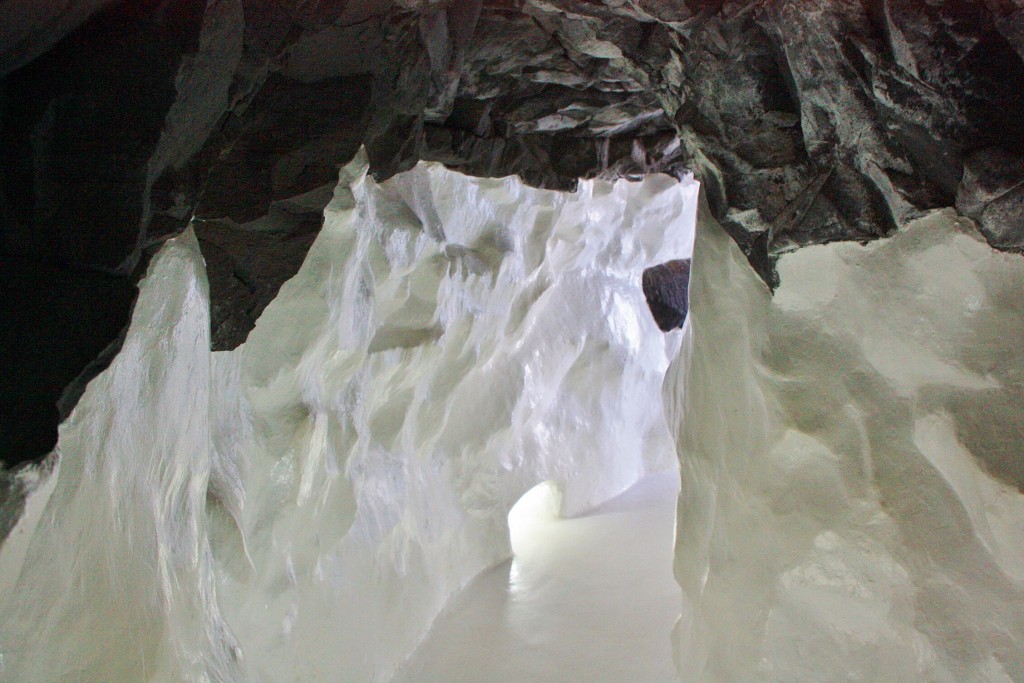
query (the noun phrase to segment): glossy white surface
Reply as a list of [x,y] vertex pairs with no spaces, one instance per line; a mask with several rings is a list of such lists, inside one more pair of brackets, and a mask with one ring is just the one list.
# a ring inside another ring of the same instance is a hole
[[201,256],[191,232],[168,243],[150,266],[123,351],[91,385],[60,433],[60,465],[51,496],[24,552],[5,564],[24,566],[10,595],[0,597],[0,647],[5,675],[20,682],[70,680],[386,681],[417,645],[450,596],[482,571],[511,556],[507,514],[522,494],[541,481],[556,481],[564,513],[571,515],[600,504],[648,474],[676,470],[675,449],[660,400],[664,373],[679,347],[680,333],[662,335],[650,315],[639,284],[644,267],[691,253],[697,184],[655,175],[637,183],[585,182],[572,194],[531,189],[514,178],[481,181],[426,163],[379,185],[367,177],[363,155],[345,168],[322,230],[301,269],[267,308],[245,345],[230,353],[209,353],[208,300]]
[[591,683],[670,683],[678,680],[672,658],[670,634],[680,613],[680,590],[671,573],[677,479],[674,472],[646,477],[620,496],[577,519],[559,519],[543,514],[511,523],[516,558],[482,574],[451,600],[423,643],[397,676],[396,683],[562,683],[569,680]]
[[[95,381],[61,431],[59,465],[38,481],[21,522],[0,550],[0,679],[15,681],[389,681],[404,662],[405,682],[481,674],[499,680],[659,680],[670,675],[663,636],[676,616],[674,660],[683,681],[1024,681],[1024,419],[1024,259],[994,251],[952,211],[935,212],[878,242],[807,247],[779,260],[780,289],[770,294],[720,227],[703,212],[694,257],[690,323],[685,331],[662,336],[647,313],[638,282],[644,266],[689,254],[696,185],[655,176],[637,184],[585,183],[575,196],[532,190],[512,179],[476,181],[428,164],[376,186],[358,161],[345,169],[324,229],[299,274],[283,288],[242,349],[211,355],[203,262],[191,233],[168,243],[150,267],[122,353]],[[652,473],[674,471],[677,455],[681,471],[672,586],[659,561],[661,532],[670,516],[643,509],[564,520],[598,506]],[[516,548],[516,573],[499,568]],[[513,509],[524,492],[551,481]]]

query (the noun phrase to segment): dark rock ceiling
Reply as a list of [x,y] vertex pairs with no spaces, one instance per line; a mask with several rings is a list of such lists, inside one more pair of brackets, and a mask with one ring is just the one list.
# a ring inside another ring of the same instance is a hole
[[53,446],[58,415],[70,409],[82,387],[115,349],[149,254],[194,218],[210,272],[216,348],[237,346],[279,286],[297,268],[316,232],[339,167],[364,143],[378,179],[430,158],[476,175],[518,174],[533,185],[570,189],[578,177],[615,177],[692,170],[703,183],[712,209],[769,285],[774,283],[773,260],[782,252],[817,242],[877,239],[930,208],[952,206],[974,220],[993,247],[1020,253],[1024,242],[1024,0],[762,0],[747,2],[636,0],[208,0],[0,0],[0,256],[3,260],[0,407],[0,454],[9,464],[39,457]]

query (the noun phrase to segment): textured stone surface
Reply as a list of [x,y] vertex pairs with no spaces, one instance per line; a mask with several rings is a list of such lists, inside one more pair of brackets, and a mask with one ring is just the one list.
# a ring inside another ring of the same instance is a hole
[[234,348],[243,342],[264,309],[276,295],[282,283],[298,271],[323,222],[322,212],[303,214],[287,214],[287,221],[281,229],[269,231],[243,230],[229,223],[206,221],[196,224],[196,233],[208,268],[211,296],[212,345],[215,351]]
[[784,255],[779,261],[780,287],[770,293],[707,211],[698,225],[691,309],[682,351],[665,387],[672,394],[683,485],[677,515],[676,575],[685,594],[684,613],[674,636],[683,681],[1016,681],[1024,679],[1024,468],[1021,457],[1024,354],[1024,264],[1019,256],[992,250],[970,221],[945,208],[915,220],[889,238],[865,244],[848,242],[814,246]]
[[33,0],[8,0],[4,4],[4,20],[0,24],[0,77],[24,65],[46,51],[67,34],[77,28],[95,12],[112,0],[67,0],[61,3],[44,3]]
[[[369,178],[364,154],[343,170],[323,226],[299,273],[287,282],[244,344],[229,352],[211,352],[207,288],[199,246],[191,230],[166,244],[150,263],[121,353],[90,385],[61,430],[57,470],[30,488],[14,545],[0,544],[0,612],[4,675],[21,683],[64,681],[388,681],[419,644],[449,597],[479,573],[537,538],[524,522],[513,536],[508,519],[517,501],[544,481],[552,515],[576,516],[614,497],[646,474],[664,472],[674,484],[675,450],[662,406],[662,384],[682,334],[662,335],[647,314],[638,282],[645,267],[691,253],[698,185],[657,174],[638,183],[590,181],[570,195],[528,187],[517,179],[475,179],[427,162],[379,184]],[[679,593],[671,591],[660,635],[664,653]],[[0,528],[12,511],[0,497]],[[622,642],[619,659],[634,652]]]
[[[0,254],[68,271],[104,272],[132,281],[147,246],[179,232],[193,214],[238,223],[237,251],[255,242],[249,232],[280,203],[318,188],[365,142],[378,180],[430,158],[479,176],[518,174],[537,187],[570,188],[578,177],[634,177],[647,172],[693,170],[707,190],[710,208],[764,280],[773,285],[778,255],[809,244],[879,238],[934,208],[956,205],[978,221],[983,235],[995,247],[1019,252],[1024,241],[1019,169],[1024,163],[1024,11],[1016,0],[833,0],[811,4],[796,0],[662,1],[502,0],[458,2],[358,0],[305,3],[264,0],[191,0],[183,2],[77,0],[51,9],[13,0],[5,6],[0,53]],[[214,301],[215,325],[244,319],[251,295]],[[67,343],[66,362],[81,369],[91,356]],[[39,325],[59,339],[63,324],[39,311]],[[242,324],[229,343],[245,338]]]
[[662,331],[669,331],[683,326],[688,310],[688,292],[691,260],[673,260],[645,270],[642,277],[642,286],[648,305],[655,320]]

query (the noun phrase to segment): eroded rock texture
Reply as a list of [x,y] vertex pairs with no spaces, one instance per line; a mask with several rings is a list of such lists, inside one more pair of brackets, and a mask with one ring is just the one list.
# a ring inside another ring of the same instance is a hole
[[539,483],[554,493],[553,513],[577,516],[608,500],[649,473],[674,472],[676,453],[662,404],[662,384],[683,335],[662,335],[646,312],[637,281],[646,267],[691,253],[698,186],[657,174],[637,183],[590,181],[572,195],[528,187],[516,178],[475,179],[428,162],[379,184],[368,177],[365,153],[343,170],[323,226],[299,273],[284,286],[244,344],[229,352],[210,352],[208,293],[200,249],[191,229],[167,243],[150,263],[121,353],[91,384],[60,432],[60,456],[53,470],[15,483],[33,491],[9,541],[0,546],[0,614],[4,680],[28,683],[59,681],[391,681],[396,668],[412,654],[451,595],[511,553],[510,509]]
[[[14,412],[50,415],[61,390],[119,333],[148,247],[180,232],[194,215],[208,221],[196,229],[210,265],[216,347],[229,348],[243,340],[260,310],[301,259],[301,251],[277,245],[307,244],[338,168],[365,142],[378,180],[429,158],[477,175],[518,174],[535,186],[571,188],[578,178],[692,170],[707,188],[711,210],[768,284],[775,284],[774,262],[780,254],[811,243],[877,239],[933,208],[952,206],[978,222],[982,234],[996,248],[1018,252],[1024,245],[1024,162],[1024,11],[1019,0],[708,1],[455,0],[336,0],[314,3],[267,0],[189,0],[185,2],[77,0],[46,8],[18,0],[7,3],[0,25],[0,249],[5,262],[18,259],[31,275],[4,285],[13,315],[33,318],[35,339],[5,328],[3,366],[26,369],[5,377],[18,410],[2,412],[0,452],[11,462],[45,453],[56,435],[51,417],[28,428],[30,445],[13,446]],[[61,282],[69,277],[100,299],[112,287],[111,304],[81,309]],[[60,348],[43,390],[36,351],[45,339]],[[65,332],[83,324],[96,333],[86,345]],[[89,316],[111,321],[93,327]]]
[[689,307],[688,294],[691,261],[687,259],[677,259],[646,269],[642,277],[642,288],[653,317],[661,330],[666,331],[682,327],[685,321]]

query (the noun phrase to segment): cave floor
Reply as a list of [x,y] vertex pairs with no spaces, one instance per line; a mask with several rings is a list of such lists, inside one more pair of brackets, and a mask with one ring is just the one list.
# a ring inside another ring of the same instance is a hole
[[672,554],[678,481],[675,472],[649,475],[621,495],[584,516],[570,519],[535,520],[513,559],[481,574],[450,602],[421,645],[395,678],[395,682],[538,683],[544,682],[653,683],[677,681],[669,638],[682,604],[680,590],[672,575]]

